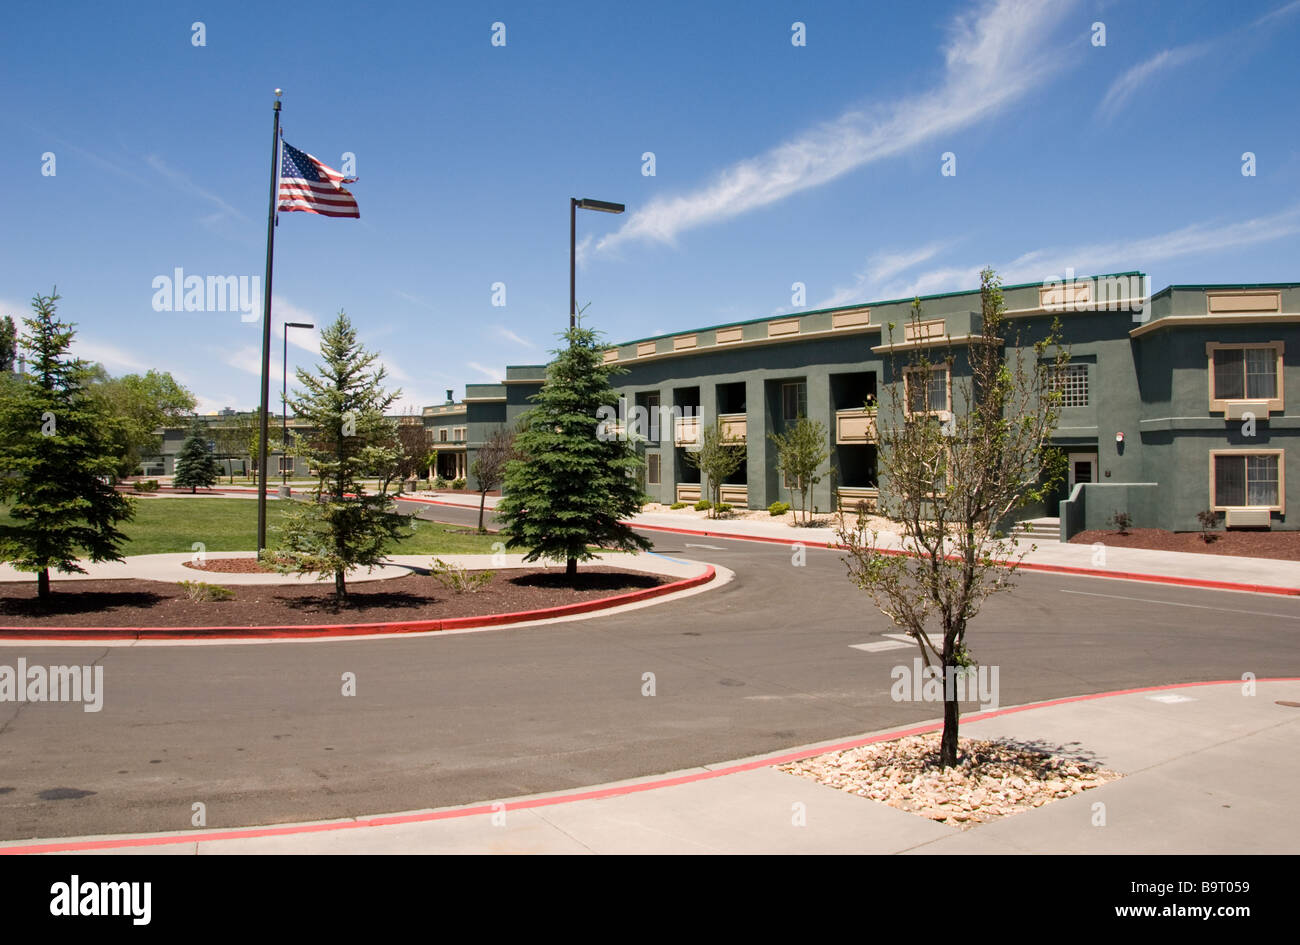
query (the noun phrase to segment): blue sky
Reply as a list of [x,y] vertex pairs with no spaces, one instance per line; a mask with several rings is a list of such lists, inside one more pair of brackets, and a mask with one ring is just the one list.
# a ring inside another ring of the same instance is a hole
[[[446,388],[499,379],[506,364],[542,363],[568,321],[568,197],[585,196],[628,204],[623,217],[580,211],[578,293],[588,323],[616,341],[795,310],[972,288],[985,264],[1013,282],[1132,269],[1148,271],[1155,283],[1300,281],[1300,0],[1147,3],[1056,0],[979,3],[589,3],[317,4],[281,12],[263,3],[9,3],[0,49],[0,161],[5,225],[0,228],[0,314],[25,315],[31,295],[59,286],[62,316],[78,323],[77,351],[117,372],[168,369],[197,394],[201,411],[256,404],[260,326],[233,312],[154,312],[154,277],[263,274],[273,88],[284,88],[284,139],[334,167],[355,154],[360,221],[284,213],[277,232],[273,320],[327,321],[343,308],[383,359],[406,407],[441,402]],[[292,332],[290,365],[312,363],[316,337]],[[792,45],[792,23],[805,23],[806,46]],[[505,23],[505,46],[492,46],[493,22]],[[941,174],[944,152],[956,155],[956,175]],[[506,284],[505,306],[491,304],[495,282]],[[643,175],[643,153],[655,152],[655,176]],[[1255,176],[1242,175],[1244,152],[1255,154]],[[792,304],[793,283],[806,285],[805,305]],[[195,21],[204,23],[206,46],[193,45]],[[1094,23],[1105,24],[1105,46],[1094,45]]]

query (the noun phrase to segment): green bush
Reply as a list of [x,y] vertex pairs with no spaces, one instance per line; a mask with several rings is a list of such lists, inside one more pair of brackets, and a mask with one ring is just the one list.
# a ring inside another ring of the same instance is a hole
[[701,499],[693,505],[696,511],[707,511],[712,507],[712,503],[706,499]]
[[150,493],[158,491],[159,485],[158,480],[152,479],[150,480],[139,480],[134,483],[134,489],[139,492]]
[[453,480],[450,485],[451,490],[464,490],[467,485],[467,480],[462,477]]
[[494,577],[495,571],[471,571],[463,567],[445,562],[435,557],[430,566],[431,575],[442,585],[456,594],[476,592],[489,584]]
[[769,514],[775,517],[787,513],[790,509],[790,505],[787,503],[779,501],[774,501],[768,508]]
[[733,506],[727,503],[718,503],[714,508],[715,513],[719,515],[724,515],[732,511]]
[[682,509],[687,507],[687,503],[678,501],[671,504],[670,508],[674,510]]
[[229,600],[235,597],[234,591],[227,587],[196,581],[183,580],[177,583],[185,590],[187,598],[192,602],[207,602]]
[[433,480],[433,489],[438,490],[444,490],[448,488],[448,481],[440,475]]

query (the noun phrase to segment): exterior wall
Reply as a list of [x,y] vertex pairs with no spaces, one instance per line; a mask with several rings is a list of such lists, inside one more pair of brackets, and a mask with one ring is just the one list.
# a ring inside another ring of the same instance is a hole
[[[1224,448],[1283,449],[1284,500],[1288,512],[1300,508],[1300,292],[1300,283],[1269,286],[1172,286],[1144,300],[1145,276],[1126,272],[1055,289],[1035,283],[1004,288],[1010,343],[1017,333],[1025,349],[1046,334],[1057,315],[1072,363],[1087,365],[1088,405],[1064,408],[1052,443],[1068,453],[1097,454],[1094,484],[1077,491],[1066,531],[1080,523],[1102,528],[1119,501],[1138,526],[1182,530],[1199,529],[1196,513],[1210,506],[1210,450]],[[807,415],[827,427],[835,470],[813,489],[812,505],[829,511],[842,465],[852,465],[851,476],[868,478],[869,452],[846,454],[835,444],[836,410],[848,407],[844,393],[870,378],[878,397],[881,424],[895,412],[891,389],[918,343],[934,358],[952,357],[953,400],[969,374],[964,341],[982,330],[978,290],[924,297],[921,316],[934,335],[919,343],[909,330],[911,299],[738,322],[616,345],[606,357],[624,370],[612,379],[628,410],[657,394],[662,408],[673,408],[680,392],[689,391],[703,427],[718,418],[720,389],[745,392],[747,503],[751,509],[792,498],[776,470],[776,455],[767,434],[783,429],[781,383],[806,383]],[[1288,340],[1282,360],[1283,409],[1257,419],[1253,434],[1210,407],[1206,343],[1258,343]],[[544,379],[545,366],[509,367],[504,384],[468,387],[469,458],[492,429],[517,420]],[[653,500],[674,502],[677,484],[699,478],[682,463],[669,414],[657,436],[642,446],[645,456],[660,456],[661,482],[645,486]],[[1065,484],[1042,508],[1021,510],[1018,519],[1056,514],[1071,491]],[[1300,513],[1272,515],[1272,528],[1297,528]],[[1044,310],[1045,301],[1064,298],[1064,311]],[[1251,311],[1254,295],[1272,310]],[[887,494],[888,482],[875,482]]]

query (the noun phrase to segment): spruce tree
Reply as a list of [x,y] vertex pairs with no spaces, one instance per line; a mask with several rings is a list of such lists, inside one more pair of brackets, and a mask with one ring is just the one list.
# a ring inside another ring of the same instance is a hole
[[11,524],[0,525],[0,559],[23,571],[36,571],[40,599],[50,597],[49,569],[67,573],[85,573],[77,558],[87,557],[94,562],[122,560],[120,545],[127,539],[115,526],[133,516],[132,501],[109,485],[116,463],[117,421],[90,391],[92,371],[88,364],[67,354],[74,335],[73,326],[56,319],[57,293],[33,298],[34,315],[23,320],[27,330],[20,343],[27,354],[28,373],[17,380],[0,403],[0,500],[10,502]]
[[609,378],[623,369],[604,362],[595,331],[577,326],[561,336],[569,343],[548,367],[544,387],[532,397],[535,405],[522,417],[514,445],[521,457],[508,464],[503,498],[496,508],[509,548],[528,548],[525,560],[565,559],[567,577],[576,577],[577,561],[594,559],[589,544],[631,551],[651,549],[652,544],[621,521],[639,511],[644,500],[633,474],[641,463],[631,442],[625,436],[613,435],[600,419],[619,402]]
[[372,470],[396,463],[396,452],[391,446],[394,423],[383,416],[401,392],[387,393],[381,386],[387,372],[376,362],[379,355],[367,351],[357,340],[356,331],[343,312],[321,335],[322,365],[315,374],[299,368],[296,377],[303,390],[293,392],[289,402],[291,412],[311,431],[306,437],[295,432],[297,455],[306,457],[319,476],[310,501],[294,504],[287,515],[273,563],[282,572],[316,571],[320,580],[334,577],[336,600],[346,598],[346,572],[352,568],[381,566],[392,543],[411,534],[411,516],[395,512],[395,502],[383,493],[366,495],[361,480]]
[[209,449],[204,429],[196,417],[192,422],[188,436],[176,458],[174,472],[173,485],[179,488],[190,487],[193,494],[200,487],[209,488],[217,482],[220,472],[219,465]]

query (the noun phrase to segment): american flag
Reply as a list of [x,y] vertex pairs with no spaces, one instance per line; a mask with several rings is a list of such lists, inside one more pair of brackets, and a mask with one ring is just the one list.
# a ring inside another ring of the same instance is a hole
[[356,178],[346,178],[339,172],[327,166],[311,155],[282,142],[278,210],[283,211],[304,211],[328,216],[360,218],[359,207],[353,195],[340,184],[353,182]]

